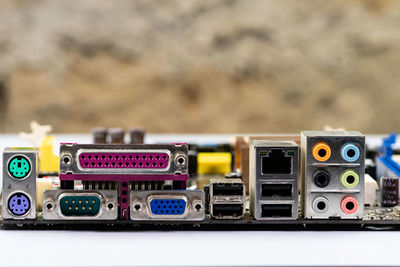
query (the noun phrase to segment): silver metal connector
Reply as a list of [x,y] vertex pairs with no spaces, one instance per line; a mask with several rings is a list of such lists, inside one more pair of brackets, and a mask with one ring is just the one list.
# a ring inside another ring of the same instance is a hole
[[118,198],[117,191],[113,190],[83,191],[85,190],[48,190],[44,192],[43,199],[43,219],[46,220],[116,220],[118,217]]

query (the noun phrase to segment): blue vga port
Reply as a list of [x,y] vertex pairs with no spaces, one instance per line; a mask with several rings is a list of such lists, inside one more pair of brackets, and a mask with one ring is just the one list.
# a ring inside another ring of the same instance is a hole
[[150,206],[151,212],[155,215],[181,215],[185,213],[187,202],[185,199],[172,199],[162,198],[160,199],[152,199],[150,202]]
[[204,191],[196,190],[132,190],[130,196],[131,201],[130,214],[131,220],[181,220],[200,221],[204,219],[205,215],[205,196]]

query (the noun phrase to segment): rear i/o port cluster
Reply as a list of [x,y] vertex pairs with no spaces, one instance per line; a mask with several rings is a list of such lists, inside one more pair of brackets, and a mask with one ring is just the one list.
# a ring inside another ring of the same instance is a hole
[[319,219],[339,218],[348,219],[361,219],[363,215],[364,157],[365,137],[358,132],[332,131],[304,131],[301,136],[303,176],[304,178],[302,196],[304,217],[310,219],[318,218]]
[[[45,190],[38,186],[38,191],[43,198],[37,212],[36,186],[38,153],[37,149],[11,148],[5,150],[3,156],[3,173],[2,218],[12,224],[25,224],[20,220],[30,219],[45,220],[47,225],[66,224],[83,224],[85,220],[99,221],[94,224],[123,225],[192,225],[197,228],[206,225],[267,225],[276,224],[293,225],[320,224],[314,219],[363,219],[364,199],[365,137],[358,132],[328,131],[306,131],[301,133],[301,158],[298,139],[290,138],[296,141],[276,141],[249,138],[248,157],[249,191],[248,199],[242,173],[232,164],[231,152],[214,152],[229,154],[223,161],[214,161],[212,152],[205,152],[197,163],[203,164],[201,170],[192,170],[190,189],[205,185],[203,190],[187,190],[189,160],[187,144],[148,145],[144,144],[62,144],[60,148],[60,173]],[[223,174],[222,170],[237,169],[239,173]],[[215,162],[224,168],[215,168]],[[302,187],[299,191],[300,175]],[[112,222],[116,220],[125,220],[125,222]]]
[[154,220],[159,221],[165,220],[166,221],[176,220],[195,221],[202,221],[205,217],[205,209],[204,205],[205,199],[204,192],[199,190],[132,190],[130,196],[131,201],[130,206],[130,216],[131,220],[138,221]]
[[299,173],[299,150],[297,144],[292,141],[279,141],[253,140],[250,145],[250,160],[249,164],[250,170],[250,209],[253,216],[256,220],[294,220],[298,218],[298,195]]

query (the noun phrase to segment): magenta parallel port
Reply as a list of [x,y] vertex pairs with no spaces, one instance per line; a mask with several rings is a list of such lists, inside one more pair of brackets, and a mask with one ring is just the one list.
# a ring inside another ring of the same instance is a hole
[[79,155],[79,159],[80,165],[83,169],[102,169],[106,168],[131,169],[163,169],[167,167],[169,162],[169,155],[166,153],[94,153],[84,152]]

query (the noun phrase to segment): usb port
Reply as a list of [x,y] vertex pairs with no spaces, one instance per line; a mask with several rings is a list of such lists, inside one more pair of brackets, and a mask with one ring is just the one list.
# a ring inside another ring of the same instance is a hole
[[243,195],[243,184],[239,183],[214,183],[213,186],[213,195]]
[[241,216],[243,213],[243,205],[241,204],[214,204],[213,207],[213,216],[216,217],[221,217],[230,216],[234,217]]
[[262,197],[292,197],[292,185],[290,184],[262,184],[261,193]]
[[288,204],[265,204],[261,205],[262,212],[261,216],[264,217],[292,217],[292,205]]

